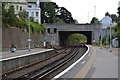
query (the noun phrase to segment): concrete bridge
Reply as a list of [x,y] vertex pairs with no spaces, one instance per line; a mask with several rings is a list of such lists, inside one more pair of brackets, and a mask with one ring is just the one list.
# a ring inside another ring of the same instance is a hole
[[87,43],[90,44],[94,41],[97,42],[99,40],[100,34],[101,25],[99,24],[44,24],[44,25],[46,29],[46,36],[47,40],[51,42],[52,45],[57,45],[62,46],[66,45],[66,43],[68,35],[75,33],[77,33],[84,34],[87,38]]

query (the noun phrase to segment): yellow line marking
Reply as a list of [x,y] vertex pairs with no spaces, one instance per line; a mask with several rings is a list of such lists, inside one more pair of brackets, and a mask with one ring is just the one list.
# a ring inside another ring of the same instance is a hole
[[83,67],[77,74],[74,78],[84,78],[92,66],[93,62],[94,64],[96,53],[96,49],[90,45],[89,46],[93,48],[93,52],[91,56],[88,61]]

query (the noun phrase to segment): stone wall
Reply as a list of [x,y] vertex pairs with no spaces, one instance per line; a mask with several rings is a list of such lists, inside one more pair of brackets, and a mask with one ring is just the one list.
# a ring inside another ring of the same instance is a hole
[[[20,29],[14,27],[10,28],[3,27],[2,30],[2,50],[4,51],[8,51],[9,49],[9,45],[13,44],[17,46],[17,49],[27,49],[28,45],[27,38],[28,40],[28,32],[24,30]],[[33,45],[39,44],[40,45],[41,44],[42,46],[42,42],[41,41],[43,37],[44,36],[38,33],[34,33],[32,34],[31,35],[31,41],[32,39],[31,44],[31,48],[32,48],[36,47]]]

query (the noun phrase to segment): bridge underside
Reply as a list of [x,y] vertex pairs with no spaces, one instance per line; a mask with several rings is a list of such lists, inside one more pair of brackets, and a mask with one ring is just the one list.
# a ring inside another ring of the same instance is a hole
[[91,44],[92,42],[92,31],[59,31],[59,45],[62,46],[66,46],[67,39],[68,35],[74,34],[75,33],[79,33],[85,35],[87,38],[87,44]]

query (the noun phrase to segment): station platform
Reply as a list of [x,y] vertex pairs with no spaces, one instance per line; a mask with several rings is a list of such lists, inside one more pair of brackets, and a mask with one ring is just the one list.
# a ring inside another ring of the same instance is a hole
[[[90,46],[88,47],[90,47],[90,51],[89,52],[83,60],[79,62],[73,67],[69,70],[67,70],[67,69],[62,72],[66,71],[66,73],[65,73],[58,78],[62,78],[64,79],[69,78],[73,78],[71,79],[75,78],[79,79],[80,77],[80,80],[83,78],[86,80],[118,80],[119,75],[118,72],[119,68],[118,70],[118,57],[120,54],[118,53],[120,49],[116,48],[113,48],[111,53],[109,49],[110,48],[104,48],[100,49],[100,47]],[[61,74],[56,75],[58,76]],[[56,77],[57,76],[53,77],[56,78]]]
[[[85,78],[108,78],[111,80],[118,80],[119,76],[120,77],[118,73],[119,72],[118,69],[119,71],[118,66],[118,58],[120,54],[119,51],[120,49],[116,48],[113,48],[111,53],[109,48],[104,48],[100,49],[100,47],[95,47],[96,51],[96,58],[94,63],[92,67],[89,71]],[[91,80],[93,79],[89,79]]]
[[31,51],[25,50],[18,50],[13,53],[10,51],[0,52],[0,56],[2,56],[0,59],[0,61],[5,60],[11,59],[15,58],[20,57],[31,55],[39,53],[43,53],[44,52],[54,50],[52,49],[48,49],[40,48],[37,48],[33,49],[29,50]]
[[15,70],[24,68],[25,66],[29,66],[43,60],[48,58],[56,54],[54,50],[55,49],[49,49],[38,48],[34,49],[29,50],[31,51],[25,50],[18,50],[13,53],[10,52],[12,51],[1,52],[0,54],[0,58],[1,56],[0,61],[1,65],[0,68],[2,68],[0,71],[0,75],[3,75],[10,72]]

